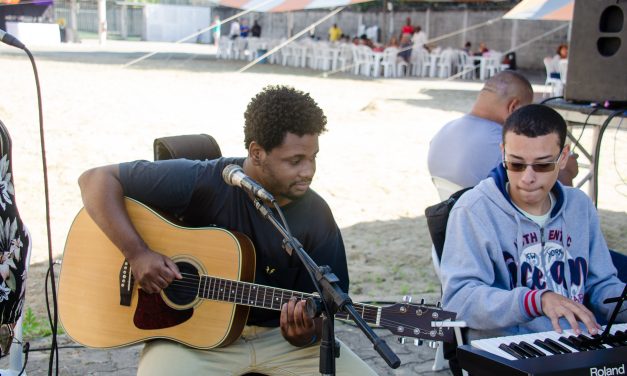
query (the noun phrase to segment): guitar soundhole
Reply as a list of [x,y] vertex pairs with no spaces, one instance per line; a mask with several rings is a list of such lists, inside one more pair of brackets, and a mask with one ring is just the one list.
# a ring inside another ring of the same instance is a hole
[[197,268],[189,262],[175,262],[184,279],[178,280],[174,280],[163,292],[170,301],[176,305],[186,306],[191,303],[196,299],[197,295],[200,278],[200,275]]

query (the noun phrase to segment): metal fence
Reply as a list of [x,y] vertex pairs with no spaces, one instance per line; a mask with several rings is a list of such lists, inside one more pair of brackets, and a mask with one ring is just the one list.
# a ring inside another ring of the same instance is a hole
[[[139,6],[124,6],[111,2],[107,2],[107,30],[109,35],[125,36],[133,38],[142,37],[144,20],[143,17],[143,7]],[[97,3],[78,2],[77,28],[79,32],[88,32],[97,33],[99,28]],[[55,3],[55,15],[56,19],[64,19],[67,26],[70,18],[70,2],[66,0],[57,0]],[[126,26],[126,34],[123,29],[124,25]],[[124,21],[121,17],[125,17]]]

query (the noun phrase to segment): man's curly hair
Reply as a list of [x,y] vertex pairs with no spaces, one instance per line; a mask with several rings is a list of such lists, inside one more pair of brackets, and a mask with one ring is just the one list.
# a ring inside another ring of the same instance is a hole
[[270,85],[266,87],[251,100],[244,114],[245,120],[244,132],[245,136],[245,146],[247,150],[252,141],[256,141],[263,149],[269,152],[275,147],[280,146],[288,132],[301,136],[308,134],[318,135],[326,131],[327,120],[322,110],[309,94],[291,87]]

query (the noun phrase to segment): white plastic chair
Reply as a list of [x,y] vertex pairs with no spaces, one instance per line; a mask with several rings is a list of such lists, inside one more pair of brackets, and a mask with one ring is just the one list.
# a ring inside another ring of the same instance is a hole
[[[463,187],[448,180],[437,176],[432,176],[432,181],[438,192],[439,197],[441,201],[447,200],[452,194],[463,188]],[[435,371],[439,371],[448,368],[448,365],[444,358],[443,347],[441,344],[437,347],[432,370]],[[431,251],[432,262],[438,280],[441,280],[440,269],[440,260],[437,254],[434,246],[432,246],[432,253]],[[455,328],[456,338],[458,343],[463,343],[461,332],[461,328],[466,327],[466,323],[462,321],[456,321],[449,323]],[[462,371],[464,376],[468,376],[466,371]]]
[[353,51],[355,50],[355,46],[351,44],[344,44],[340,47],[340,51],[339,55],[338,60],[340,67],[339,69],[344,72],[349,65],[353,62],[353,58],[354,54]]
[[429,65],[428,63],[429,71],[429,77],[436,77],[437,70],[438,66],[438,62],[440,58],[440,51],[434,51],[429,54]]
[[354,74],[362,74],[369,77],[373,70],[374,57],[371,49],[367,46],[361,45],[356,47],[354,51]]
[[460,51],[458,55],[459,61],[459,72],[463,72],[461,75],[462,78],[467,79],[465,78],[474,79],[475,77],[475,71],[476,67],[474,63],[468,53],[464,51]]
[[217,57],[223,59],[228,59],[232,58],[233,50],[233,41],[231,40],[226,36],[221,36],[218,43]]
[[394,47],[387,47],[383,52],[383,58],[382,56],[381,66],[383,69],[383,77],[396,77],[397,73],[396,74],[396,69],[398,54],[398,48]]
[[503,54],[499,52],[494,51],[490,51],[487,57],[485,57],[485,63],[484,67],[485,71],[485,79],[492,77],[502,70],[502,65],[501,63]]
[[558,62],[559,67],[560,79],[563,85],[565,85],[567,81],[567,77],[568,61],[567,59],[560,59],[559,64]]
[[438,72],[438,77],[442,78],[446,78],[452,75],[452,71],[453,59],[454,51],[451,49],[445,49],[440,55],[438,65],[437,64]]
[[[550,97],[561,95],[563,90],[562,82],[560,79],[552,77],[551,76],[552,73],[556,73],[553,68],[553,59],[550,57],[545,57],[543,60],[545,66],[546,72],[546,77],[545,86],[549,86],[550,90]],[[546,97],[546,93],[547,92],[543,93],[543,97]]]

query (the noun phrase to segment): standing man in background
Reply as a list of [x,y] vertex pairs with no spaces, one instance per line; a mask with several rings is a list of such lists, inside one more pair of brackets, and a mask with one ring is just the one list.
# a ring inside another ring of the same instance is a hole
[[334,42],[339,41],[342,35],[342,30],[334,23],[332,27],[330,28],[328,32],[329,36],[329,40],[330,42]]

